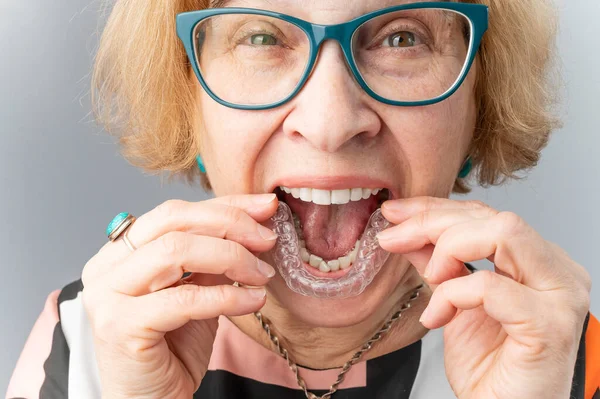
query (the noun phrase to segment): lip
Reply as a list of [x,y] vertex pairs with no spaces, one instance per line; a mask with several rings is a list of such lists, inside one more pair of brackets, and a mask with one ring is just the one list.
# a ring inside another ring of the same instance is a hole
[[384,188],[389,190],[390,194],[390,199],[400,198],[398,191],[394,189],[391,183],[380,179],[376,179],[366,176],[355,175],[349,176],[304,176],[289,176],[276,179],[267,192],[270,193],[280,186],[284,186],[290,188],[305,188],[309,187],[314,189],[331,190],[357,188],[367,188],[371,189]]
[[311,274],[316,277],[323,278],[336,279],[344,276],[352,269],[353,265],[346,269],[342,269],[335,271],[331,271],[327,273],[322,272],[317,268],[311,266],[305,262],[302,262],[303,267]]

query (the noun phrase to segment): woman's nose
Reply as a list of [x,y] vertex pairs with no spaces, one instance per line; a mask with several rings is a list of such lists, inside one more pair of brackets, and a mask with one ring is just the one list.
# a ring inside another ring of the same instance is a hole
[[311,75],[302,89],[292,101],[293,108],[283,124],[283,129],[286,135],[300,135],[310,142],[315,148],[325,152],[335,152],[356,136],[373,137],[377,135],[381,128],[381,121],[378,115],[368,104],[370,98],[355,81],[348,68],[341,49],[338,43],[331,41],[326,41],[323,45]]

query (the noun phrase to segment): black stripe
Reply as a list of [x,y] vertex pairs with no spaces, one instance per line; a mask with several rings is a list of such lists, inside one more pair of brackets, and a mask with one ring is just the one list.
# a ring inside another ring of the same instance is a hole
[[598,389],[597,390],[593,396],[592,399],[600,399],[600,388]]
[[62,329],[61,318],[61,311],[60,306],[63,302],[75,299],[83,289],[81,278],[65,286],[61,291],[58,297],[57,302],[59,317],[59,321],[54,329],[50,354],[44,364],[45,377],[40,390],[40,399],[64,399],[68,397],[68,387],[69,361],[70,351]]
[[83,290],[83,284],[81,278],[69,284],[62,289],[59,295],[58,299],[58,303],[59,307],[62,302],[74,299],[77,297],[78,293]]
[[[367,361],[367,386],[354,388],[342,389],[336,392],[334,396],[335,399],[409,399],[419,366],[422,344],[420,340],[409,346],[377,358]],[[235,399],[239,398],[252,399],[306,399],[305,394],[299,389],[292,389],[282,386],[264,383],[259,381],[239,376],[224,370],[209,370],[203,379],[200,387],[193,397],[197,399]],[[315,390],[311,392],[319,396],[325,394],[327,390]],[[293,373],[287,368],[281,372]]]
[[585,391],[585,376],[586,370],[585,366],[586,362],[586,355],[585,336],[587,329],[590,314],[588,313],[584,322],[582,333],[580,340],[573,378],[572,383],[571,395],[570,398],[573,399],[584,399]]
[[40,399],[63,399],[68,398],[68,386],[69,356],[70,352],[64,335],[62,330],[61,323],[58,322],[54,330],[50,355],[46,360],[44,364],[45,378],[40,390]]
[[409,399],[416,377],[420,365],[422,346],[422,341],[420,340],[408,346],[391,353],[367,361],[367,390],[369,398],[384,398]]
[[466,268],[472,273],[476,272],[477,271],[479,270],[474,267],[474,266],[469,263],[464,263]]

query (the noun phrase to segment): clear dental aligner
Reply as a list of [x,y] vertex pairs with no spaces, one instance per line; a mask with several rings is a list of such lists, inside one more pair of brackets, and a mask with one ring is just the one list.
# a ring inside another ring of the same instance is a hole
[[275,265],[288,286],[293,291],[306,296],[341,299],[359,295],[370,284],[385,262],[390,254],[379,246],[376,237],[379,232],[389,227],[390,223],[384,218],[379,208],[372,214],[358,243],[356,257],[348,272],[340,278],[326,278],[314,276],[305,269],[300,254],[300,247],[292,213],[287,204],[280,202],[276,213],[270,220],[270,227],[278,236],[277,242],[272,252]]

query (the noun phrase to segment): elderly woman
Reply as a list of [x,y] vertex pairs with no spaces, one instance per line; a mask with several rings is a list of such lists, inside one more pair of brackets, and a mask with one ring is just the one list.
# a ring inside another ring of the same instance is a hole
[[[399,0],[229,0],[209,4],[200,0],[123,0],[116,3],[106,26],[95,65],[94,96],[99,118],[119,133],[125,157],[144,169],[200,178],[217,198],[200,202],[168,201],[139,218],[121,213],[108,225],[109,242],[84,266],[82,279],[50,295],[14,373],[7,397],[39,398],[367,398],[600,399],[600,325],[589,313],[590,278],[584,269],[513,213],[501,212],[479,202],[449,200],[450,193],[466,193],[473,168],[481,185],[497,184],[536,164],[550,132],[558,125],[550,108],[553,94],[549,71],[556,18],[550,0],[489,0],[430,2]],[[477,271],[468,263],[484,258],[494,262],[494,271]]]

